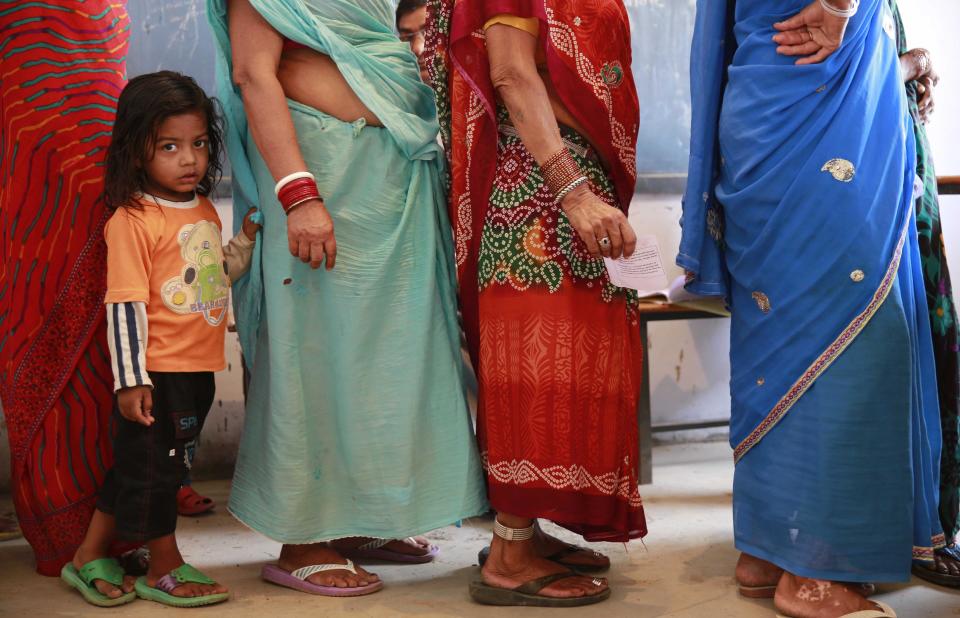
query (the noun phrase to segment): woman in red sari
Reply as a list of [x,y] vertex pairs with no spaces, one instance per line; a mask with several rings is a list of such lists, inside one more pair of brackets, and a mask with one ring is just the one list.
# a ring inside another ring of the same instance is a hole
[[122,3],[99,0],[53,0],[5,4],[0,13],[3,53],[0,57],[0,228],[3,248],[0,272],[0,396],[9,433],[12,461],[12,491],[19,523],[36,556],[38,572],[54,577],[74,555],[93,512],[96,491],[112,462],[109,425],[113,397],[103,305],[106,270],[102,229],[108,214],[102,203],[102,164],[114,117],[116,100],[125,82],[124,60],[130,24]]
[[546,518],[593,541],[625,541],[645,535],[646,525],[637,482],[636,398],[640,383],[641,353],[634,295],[609,283],[602,258],[632,254],[636,238],[625,217],[635,184],[635,152],[639,110],[632,74],[629,24],[622,0],[433,0],[427,46],[450,163],[450,200],[465,329],[479,381],[478,433],[487,476],[490,502],[498,513],[490,549],[481,552],[482,578],[470,586],[473,599],[487,604],[555,606],[599,602],[610,595],[606,580],[584,577],[569,570],[602,570],[610,566],[608,558],[547,536],[536,525],[536,518]]

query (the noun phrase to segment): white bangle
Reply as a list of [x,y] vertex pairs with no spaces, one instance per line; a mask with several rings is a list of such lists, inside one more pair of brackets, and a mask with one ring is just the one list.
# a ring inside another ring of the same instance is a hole
[[282,188],[291,181],[303,178],[308,178],[315,181],[315,177],[312,173],[305,171],[291,173],[284,177],[277,182],[275,186],[275,194],[278,198]]
[[832,5],[826,0],[820,0],[820,3],[824,11],[836,17],[848,19],[853,17],[858,11],[860,0],[852,0],[848,9],[840,9]]
[[579,176],[559,191],[555,197],[555,201],[559,203],[571,192],[578,187],[589,182],[589,179],[585,176]]

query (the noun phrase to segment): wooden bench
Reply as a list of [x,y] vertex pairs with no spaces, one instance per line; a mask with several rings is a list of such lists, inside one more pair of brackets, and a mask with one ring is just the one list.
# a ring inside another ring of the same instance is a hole
[[653,426],[651,414],[650,356],[648,350],[648,323],[656,321],[693,320],[727,317],[715,313],[673,304],[651,303],[641,303],[639,310],[640,334],[644,349],[642,382],[638,404],[639,456],[639,478],[641,484],[652,484],[652,444],[653,434],[658,433],[722,427],[729,427],[729,419]]
[[938,182],[938,192],[942,195],[960,195],[960,176],[941,176],[937,178]]

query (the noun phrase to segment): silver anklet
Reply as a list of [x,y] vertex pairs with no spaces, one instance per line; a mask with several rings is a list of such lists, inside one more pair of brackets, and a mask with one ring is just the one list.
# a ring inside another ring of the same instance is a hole
[[493,531],[496,536],[508,541],[522,541],[531,539],[534,536],[535,526],[533,525],[523,528],[511,528],[503,525],[495,518],[493,527]]

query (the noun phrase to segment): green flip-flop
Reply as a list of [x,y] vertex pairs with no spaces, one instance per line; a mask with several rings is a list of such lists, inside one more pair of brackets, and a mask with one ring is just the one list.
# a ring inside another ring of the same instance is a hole
[[146,577],[141,577],[137,579],[135,586],[136,595],[143,599],[160,603],[172,607],[187,608],[211,605],[225,601],[229,598],[229,593],[222,593],[206,595],[198,597],[179,597],[172,594],[173,590],[182,585],[192,583],[211,585],[217,583],[192,566],[185,563],[159,579],[154,587],[147,584]]
[[95,580],[102,580],[122,589],[124,573],[117,560],[112,558],[102,558],[88,562],[78,570],[72,563],[68,563],[62,568],[60,577],[66,583],[79,591],[85,600],[91,604],[100,607],[114,607],[126,604],[136,600],[137,594],[133,591],[123,594],[116,598],[112,598],[100,592],[95,586]]

